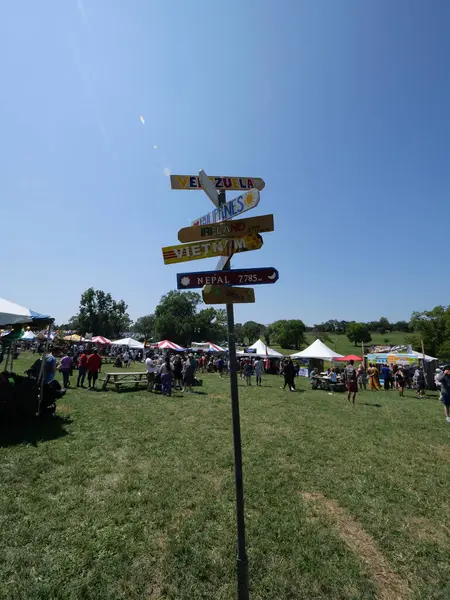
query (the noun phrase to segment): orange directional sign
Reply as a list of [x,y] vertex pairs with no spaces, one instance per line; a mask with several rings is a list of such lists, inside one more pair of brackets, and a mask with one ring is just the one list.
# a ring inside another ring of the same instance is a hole
[[[264,188],[265,184],[264,180],[260,178],[240,177],[210,176],[208,177],[217,190],[226,190],[230,191],[237,190],[243,190],[247,191],[253,188],[260,190]],[[171,175],[170,177],[172,189],[193,190],[201,190],[202,188],[201,182],[198,175]]]
[[224,221],[217,224],[193,227],[187,227],[179,230],[178,235],[179,241],[184,243],[202,240],[216,239],[224,237],[226,238],[239,237],[254,233],[262,233],[274,231],[274,222],[273,215],[265,215],[260,217],[246,218],[234,221]]
[[255,293],[253,288],[245,288],[224,286],[206,285],[202,291],[203,300],[205,304],[223,304],[246,303],[255,303]]
[[263,244],[263,238],[258,234],[252,234],[240,238],[222,239],[172,246],[162,248],[162,251],[165,264],[170,264],[201,259],[218,256],[227,256],[236,252],[241,252],[260,249]]

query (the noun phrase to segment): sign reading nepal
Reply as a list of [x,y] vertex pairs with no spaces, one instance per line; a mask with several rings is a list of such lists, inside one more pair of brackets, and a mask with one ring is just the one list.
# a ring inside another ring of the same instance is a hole
[[165,265],[175,263],[202,259],[217,256],[227,256],[233,253],[260,249],[263,244],[263,238],[258,234],[254,234],[238,238],[224,239],[180,245],[165,247],[162,250]]
[[177,289],[190,289],[201,288],[206,285],[243,285],[266,284],[273,284],[278,280],[279,276],[277,269],[272,268],[257,268],[253,269],[245,269],[225,271],[210,271],[190,273],[181,273],[177,274]]
[[[260,190],[264,188],[265,184],[264,180],[260,178],[213,176],[209,176],[208,178],[218,190],[249,190],[253,188]],[[171,175],[170,178],[172,189],[197,190],[201,190],[202,188],[200,177],[195,175]]]
[[192,222],[192,226],[207,225],[231,219],[255,207],[259,204],[260,196],[258,189],[252,189],[252,190],[226,203],[203,216],[196,219]]

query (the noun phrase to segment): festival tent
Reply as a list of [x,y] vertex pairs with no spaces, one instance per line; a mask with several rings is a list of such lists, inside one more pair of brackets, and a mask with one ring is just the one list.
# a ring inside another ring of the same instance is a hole
[[297,359],[301,358],[308,359],[328,360],[330,361],[339,358],[341,359],[344,358],[341,354],[335,352],[326,346],[320,339],[316,339],[309,347],[304,350],[294,354],[290,355],[292,359]]
[[20,339],[26,341],[33,341],[36,337],[36,335],[30,330],[29,330],[25,332]]
[[226,349],[223,348],[211,342],[203,342],[201,343],[193,342],[190,348],[194,351],[198,351],[200,350],[206,352],[226,352]]
[[215,344],[211,342],[209,342],[209,350],[206,351],[213,352],[226,352],[226,350],[218,345]]
[[336,361],[345,362],[349,362],[350,360],[357,361],[362,361],[362,357],[355,355],[351,354],[341,358],[337,358],[335,359]]
[[[267,346],[263,341],[260,339],[247,349],[251,350],[255,350],[250,355],[257,356],[263,358],[283,358],[283,354],[276,351]],[[242,352],[237,352],[237,356],[249,356],[250,353]]]
[[[423,359],[424,356],[422,352],[415,351],[413,350],[409,350],[407,355],[413,355],[417,357],[417,359]],[[425,362],[439,361],[438,360],[438,359],[434,357],[429,356],[425,354]],[[398,354],[402,354],[399,352],[392,352],[387,354],[393,354],[397,355]]]
[[111,345],[124,346],[135,349],[142,349],[144,348],[144,344],[132,338],[128,337],[129,338],[125,338],[118,340],[113,341],[112,340]]
[[64,342],[65,341],[77,343],[85,340],[83,338],[77,334],[71,334],[73,335],[68,335],[63,337]]
[[177,344],[168,340],[163,340],[161,341],[156,343],[156,347],[159,349],[169,349],[177,351],[184,351],[185,349]]
[[94,336],[90,341],[91,343],[95,343],[105,345],[110,345],[111,343],[112,342],[108,339],[102,336]]
[[53,321],[50,317],[43,315],[2,298],[0,298],[0,327],[4,328],[7,326],[19,324],[28,324],[40,322],[49,323]]

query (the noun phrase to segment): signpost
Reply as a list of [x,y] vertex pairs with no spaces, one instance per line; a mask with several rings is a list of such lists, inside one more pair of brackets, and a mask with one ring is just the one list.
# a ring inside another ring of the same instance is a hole
[[254,208],[259,204],[260,196],[258,189],[252,189],[245,194],[239,196],[228,202],[219,205],[219,207],[203,216],[196,219],[192,222],[192,226],[207,225],[216,223],[237,217],[243,213]]
[[222,271],[224,270],[209,271],[190,273],[183,273],[177,274],[177,289],[192,289],[201,288],[206,285],[218,285],[223,286],[242,285],[272,284],[278,281],[279,275],[278,271],[272,267],[263,268],[232,270]]
[[248,288],[226,286],[206,285],[203,287],[202,294],[203,300],[205,304],[223,304],[246,303],[255,303],[255,296],[254,289]]
[[258,234],[252,234],[239,238],[223,239],[164,247],[162,251],[165,264],[171,264],[201,259],[218,256],[227,256],[237,252],[241,252],[260,249],[263,244],[263,238]]
[[[253,188],[261,190],[265,187],[265,183],[263,179],[259,178],[239,177],[213,176],[208,177],[217,190],[234,191],[249,190]],[[199,176],[193,175],[170,175],[171,189],[186,190],[202,190],[202,184]]]
[[274,220],[273,215],[264,215],[259,217],[246,218],[234,221],[224,221],[216,224],[182,228],[178,233],[178,238],[180,242],[184,243],[210,239],[236,237],[254,233],[264,233],[274,231]]
[[199,170],[199,179],[203,190],[211,200],[216,207],[220,206],[219,205],[219,197],[218,192],[213,182],[211,181],[203,170]]
[[[191,228],[184,228],[179,231],[179,240],[187,244],[163,248],[164,263],[168,264],[206,258],[210,256],[221,256],[215,271],[196,273],[182,273],[177,275],[178,289],[203,288],[203,299],[206,304],[226,304],[228,332],[228,346],[230,366],[230,387],[234,449],[237,537],[237,600],[249,600],[248,567],[245,538],[244,501],[239,399],[238,392],[236,347],[233,303],[255,302],[255,294],[253,288],[234,287],[234,283],[246,285],[251,284],[275,283],[278,279],[278,271],[273,268],[230,270],[230,260],[233,253],[261,248],[263,241],[259,233],[274,230],[273,214],[219,225],[257,206],[260,198],[259,190],[264,188],[264,180],[257,178],[209,177],[201,170],[199,176],[171,175],[171,189],[204,190],[217,208],[194,221]],[[242,190],[247,192],[226,203],[225,190]],[[218,202],[216,196],[218,190]]]

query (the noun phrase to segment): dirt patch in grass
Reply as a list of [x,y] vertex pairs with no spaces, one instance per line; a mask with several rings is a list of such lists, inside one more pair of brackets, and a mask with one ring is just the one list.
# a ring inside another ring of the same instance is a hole
[[406,600],[410,598],[410,590],[407,582],[393,571],[385,558],[377,548],[373,538],[349,515],[335,501],[317,493],[301,492],[302,497],[323,515],[324,514],[335,522],[340,537],[354,553],[358,555],[365,565],[371,579],[378,589],[380,600]]
[[430,520],[424,517],[412,517],[407,524],[407,529],[410,535],[415,538],[426,542],[430,542],[445,546],[450,538],[450,531],[443,523],[439,528],[433,524]]

